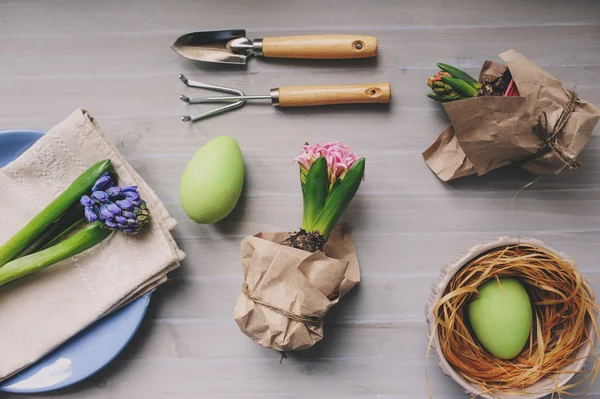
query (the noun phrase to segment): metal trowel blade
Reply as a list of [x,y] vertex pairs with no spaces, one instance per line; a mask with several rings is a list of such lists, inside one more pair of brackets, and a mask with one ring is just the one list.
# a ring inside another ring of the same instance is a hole
[[236,64],[245,65],[248,57],[252,55],[251,53],[245,54],[239,54],[231,52],[226,46],[231,40],[247,36],[245,30],[221,30],[219,31],[209,31],[188,33],[178,38],[171,47],[175,52],[184,57],[193,60],[206,62]]

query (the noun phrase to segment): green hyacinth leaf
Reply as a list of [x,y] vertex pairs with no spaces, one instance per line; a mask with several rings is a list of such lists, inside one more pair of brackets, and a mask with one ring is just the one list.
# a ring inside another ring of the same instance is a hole
[[440,79],[445,83],[449,85],[453,88],[455,92],[464,97],[476,97],[478,92],[476,89],[469,84],[463,81],[452,77],[444,76]]
[[47,267],[78,254],[100,243],[111,234],[111,230],[104,229],[101,222],[95,222],[86,225],[83,229],[58,244],[34,253],[11,261],[7,263],[0,268],[0,285],[2,285]]
[[[306,204],[306,196],[305,191],[306,179],[308,172],[304,167],[300,166],[299,168],[300,172],[300,178],[301,186],[303,201],[303,205],[304,205],[303,209],[302,228],[306,230],[307,225]],[[305,145],[309,145],[309,143],[305,141]]]
[[308,173],[301,165],[300,167],[300,177],[301,185],[303,190],[305,189],[307,173]]
[[0,247],[0,267],[14,259],[32,242],[39,236],[69,208],[93,187],[95,183],[109,168],[111,164],[111,160],[105,160],[96,164],[87,170],[81,175],[62,193],[17,233]]
[[449,73],[455,78],[463,81],[467,83],[474,88],[478,90],[481,86],[481,83],[465,72],[451,65],[442,63],[437,63],[437,65],[441,70]]
[[457,96],[443,96],[433,93],[428,93],[427,96],[428,97],[436,101],[441,102],[448,102],[458,100],[462,98],[463,97]]
[[341,182],[342,180],[338,178],[334,183],[330,186],[328,195],[328,199],[337,188]]
[[21,252],[17,255],[16,259],[22,257],[54,245],[81,224],[85,219],[81,217],[84,213],[83,206],[77,203],[73,205],[56,221],[47,228]]
[[322,210],[325,204],[329,190],[328,168],[327,163],[324,157],[319,157],[314,161],[309,170],[306,179],[304,198],[305,226],[302,227],[308,231],[313,231],[313,225],[317,217]]
[[345,210],[355,195],[363,179],[365,168],[365,158],[361,158],[351,167],[344,178],[327,199],[324,208],[318,216],[313,226],[313,230],[320,232],[326,239],[329,235]]
[[307,222],[306,201],[306,191],[305,187],[306,179],[306,174],[303,168],[301,167],[300,167],[301,189],[302,193],[303,205],[302,229],[306,229]]

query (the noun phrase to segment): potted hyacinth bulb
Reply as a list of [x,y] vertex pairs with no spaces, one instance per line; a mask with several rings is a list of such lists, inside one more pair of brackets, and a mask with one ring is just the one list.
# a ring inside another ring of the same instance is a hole
[[303,216],[301,229],[292,235],[282,244],[310,252],[322,250],[331,232],[356,193],[364,177],[365,163],[365,158],[358,159],[349,147],[337,141],[321,145],[317,144],[313,145],[305,144],[300,154],[293,159],[300,165],[300,179],[303,198]]
[[299,164],[303,206],[302,224],[299,230],[293,233],[277,232],[262,232],[252,236],[245,237],[241,244],[242,263],[244,270],[244,284],[234,311],[234,317],[242,332],[259,344],[280,351],[302,350],[310,347],[322,339],[324,334],[323,319],[328,311],[360,281],[360,267],[350,231],[343,225],[335,226],[356,193],[363,179],[366,159],[356,157],[349,147],[338,142],[331,142],[323,145],[304,145],[299,155],[293,159]]

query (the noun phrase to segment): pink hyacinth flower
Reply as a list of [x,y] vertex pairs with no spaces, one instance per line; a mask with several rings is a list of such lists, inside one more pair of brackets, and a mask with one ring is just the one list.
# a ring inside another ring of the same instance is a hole
[[356,155],[352,152],[348,146],[342,144],[337,141],[321,145],[317,144],[311,145],[304,145],[300,154],[294,158],[307,173],[315,160],[323,155],[328,166],[329,177],[330,185],[334,184],[336,180],[343,179],[348,171],[357,160]]

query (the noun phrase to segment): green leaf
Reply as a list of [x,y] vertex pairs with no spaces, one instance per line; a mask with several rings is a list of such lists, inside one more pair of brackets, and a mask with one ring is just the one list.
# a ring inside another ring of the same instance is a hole
[[98,222],[94,222],[86,225],[81,231],[59,243],[56,245],[43,250],[14,260],[5,264],[0,270],[0,285],[2,285],[69,258],[82,252],[96,245],[108,237],[112,231],[102,227],[102,223]]
[[84,209],[82,205],[78,203],[75,203],[56,221],[48,227],[20,253],[14,258],[22,257],[46,248],[55,244],[57,237],[61,237],[65,231],[70,231],[73,225],[78,225],[86,219],[81,216],[84,214]]
[[451,77],[446,76],[442,76],[442,81],[447,84],[451,86],[458,94],[464,97],[476,97],[478,92],[477,90],[467,83],[461,80]]
[[352,166],[343,179],[327,199],[325,206],[317,218],[313,226],[313,230],[319,231],[325,238],[327,238],[358,190],[363,178],[365,169],[365,158],[361,158]]
[[342,180],[338,178],[331,186],[329,189],[328,197],[327,197],[328,199],[337,188]]
[[43,250],[48,248],[54,246],[63,241],[68,237],[74,232],[78,230],[83,223],[89,222],[84,218],[80,218],[79,220],[58,234],[49,242],[40,249]]
[[457,100],[462,99],[462,97],[448,96],[441,96],[437,94],[433,93],[428,93],[427,96],[428,97],[436,101],[441,102],[448,102]]
[[481,86],[481,83],[465,72],[451,65],[442,63],[437,63],[437,66],[443,71],[450,73],[453,77],[463,81],[467,83],[474,88],[478,90]]
[[317,217],[322,210],[325,204],[329,190],[328,169],[327,163],[324,157],[319,157],[314,161],[309,170],[307,175],[305,188],[304,199],[305,225],[302,227],[307,231],[312,231],[314,222]]
[[[306,230],[307,221],[306,206],[306,190],[305,188],[308,171],[300,165],[299,164],[300,174],[300,178],[301,186],[303,201],[303,209],[302,228]],[[305,145],[308,145],[308,142],[305,142]]]
[[24,227],[10,239],[0,247],[0,267],[12,260],[28,246],[33,241],[49,226],[61,216],[71,205],[77,201],[92,188],[96,181],[103,173],[107,171],[111,164],[111,160],[104,160],[91,167],[81,175],[61,194],[43,210],[37,215]]
[[303,207],[302,228],[306,230],[307,221],[306,204],[306,191],[305,187],[306,181],[306,176],[307,174],[304,169],[300,166],[301,192],[302,190]]
[[300,180],[303,191],[304,190],[306,182],[307,172],[301,165],[300,168]]
[[[300,179],[303,191],[305,186],[306,182],[306,179],[308,171],[305,169],[300,165]],[[305,145],[307,145],[310,143],[306,142],[305,141]]]

